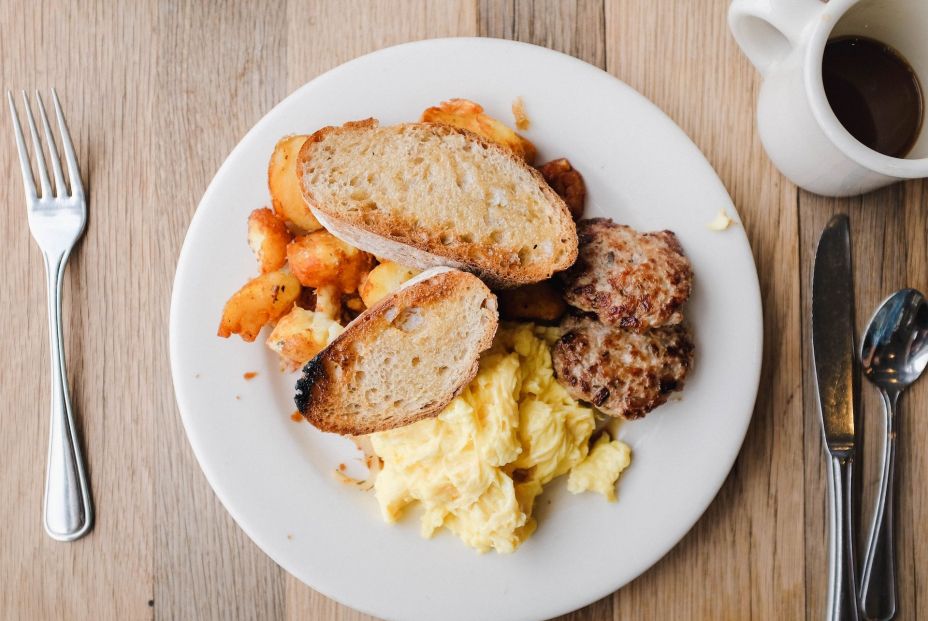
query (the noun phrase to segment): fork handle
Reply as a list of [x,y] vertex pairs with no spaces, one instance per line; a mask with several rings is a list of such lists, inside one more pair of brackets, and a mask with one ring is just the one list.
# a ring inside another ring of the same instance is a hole
[[93,510],[89,487],[79,443],[70,401],[63,344],[61,320],[61,291],[63,275],[68,256],[67,252],[57,256],[45,255],[49,318],[51,374],[51,398],[50,433],[43,509],[45,531],[51,538],[61,541],[74,541],[89,532],[93,521]]

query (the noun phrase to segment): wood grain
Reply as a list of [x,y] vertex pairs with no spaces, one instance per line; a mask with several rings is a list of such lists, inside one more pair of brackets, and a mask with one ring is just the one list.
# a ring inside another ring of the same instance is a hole
[[[317,594],[279,569],[236,526],[208,487],[188,446],[175,406],[167,356],[168,305],[176,258],[196,203],[221,162],[245,132],[281,98],[315,76],[358,55],[404,41],[441,36],[494,36],[545,45],[602,67],[648,96],[690,135],[719,173],[737,206],[757,262],[765,311],[762,385],[744,449],[716,500],[686,538],[652,569],[622,590],[562,619],[820,619],[824,603],[825,535],[823,459],[808,335],[809,274],[817,233],[834,212],[851,214],[859,327],[882,298],[901,285],[928,289],[928,190],[923,182],[910,182],[852,199],[825,199],[799,191],[772,167],[757,138],[753,112],[760,80],[726,31],[726,0],[453,0],[198,2],[194,0],[145,0],[135,3],[41,1],[0,5],[0,76],[6,88],[59,88],[91,197],[89,227],[66,272],[64,317],[70,378],[98,510],[96,529],[74,545],[53,544],[41,531],[40,510],[47,428],[48,354],[41,258],[28,233],[9,123],[0,130],[0,183],[2,256],[9,269],[0,291],[0,343],[8,358],[0,383],[5,413],[0,419],[0,582],[0,619],[372,619]],[[928,383],[922,382],[904,397],[898,463],[900,619],[927,618],[928,568],[928,453],[928,428],[918,419],[928,408]],[[882,415],[873,389],[863,385],[864,464],[874,465]],[[871,469],[863,488],[866,521],[875,478]]]

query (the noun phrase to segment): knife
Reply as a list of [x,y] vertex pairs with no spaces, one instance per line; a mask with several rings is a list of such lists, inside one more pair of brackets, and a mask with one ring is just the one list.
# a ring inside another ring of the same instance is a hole
[[859,378],[854,345],[854,302],[851,269],[849,222],[847,215],[835,215],[822,232],[815,254],[812,281],[812,345],[824,441],[828,456],[829,537],[827,621],[857,620],[855,561],[855,543],[852,473],[856,446],[855,415],[859,384]]

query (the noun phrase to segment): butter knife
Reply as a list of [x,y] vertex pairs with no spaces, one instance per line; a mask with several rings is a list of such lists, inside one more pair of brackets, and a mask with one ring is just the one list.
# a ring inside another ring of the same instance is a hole
[[830,220],[821,234],[815,255],[812,280],[812,345],[824,440],[828,455],[829,538],[827,620],[857,620],[855,561],[855,541],[852,474],[856,447],[855,414],[859,383],[854,344],[854,302],[851,269],[849,223],[846,215],[837,215]]

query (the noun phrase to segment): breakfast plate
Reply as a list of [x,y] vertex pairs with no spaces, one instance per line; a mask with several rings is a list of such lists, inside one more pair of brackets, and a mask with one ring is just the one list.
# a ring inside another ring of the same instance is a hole
[[[761,364],[762,320],[758,282],[750,247],[725,188],[700,152],[677,126],[645,98],[605,72],[566,55],[531,45],[488,39],[442,39],[396,46],[356,59],[313,80],[272,109],[236,146],[210,184],[190,225],[178,264],[171,304],[170,353],[177,400],[189,441],[211,486],[240,527],[283,568],[313,588],[349,606],[388,619],[539,619],[565,613],[609,594],[648,569],[685,535],[715,496],[737,456],[752,413]],[[216,329],[225,300],[256,267],[244,238],[247,213],[269,203],[266,174],[269,155],[279,137],[373,116],[385,124],[415,119],[424,108],[455,96],[478,101],[495,117],[508,120],[511,101],[521,96],[532,125],[525,134],[539,149],[541,161],[566,156],[584,176],[589,191],[586,216],[605,216],[643,231],[673,229],[694,266],[694,289],[687,311],[697,349],[695,367],[681,396],[641,420],[622,424],[619,437],[631,447],[635,459],[618,484],[618,503],[608,503],[594,494],[569,495],[562,480],[554,482],[537,503],[538,531],[513,554],[477,553],[446,532],[424,540],[415,513],[395,525],[382,523],[374,495],[344,485],[332,473],[339,463],[356,467],[358,452],[349,440],[292,421],[295,374],[281,373],[276,355],[259,344],[216,338]],[[723,209],[737,222],[722,232],[707,227]]]

